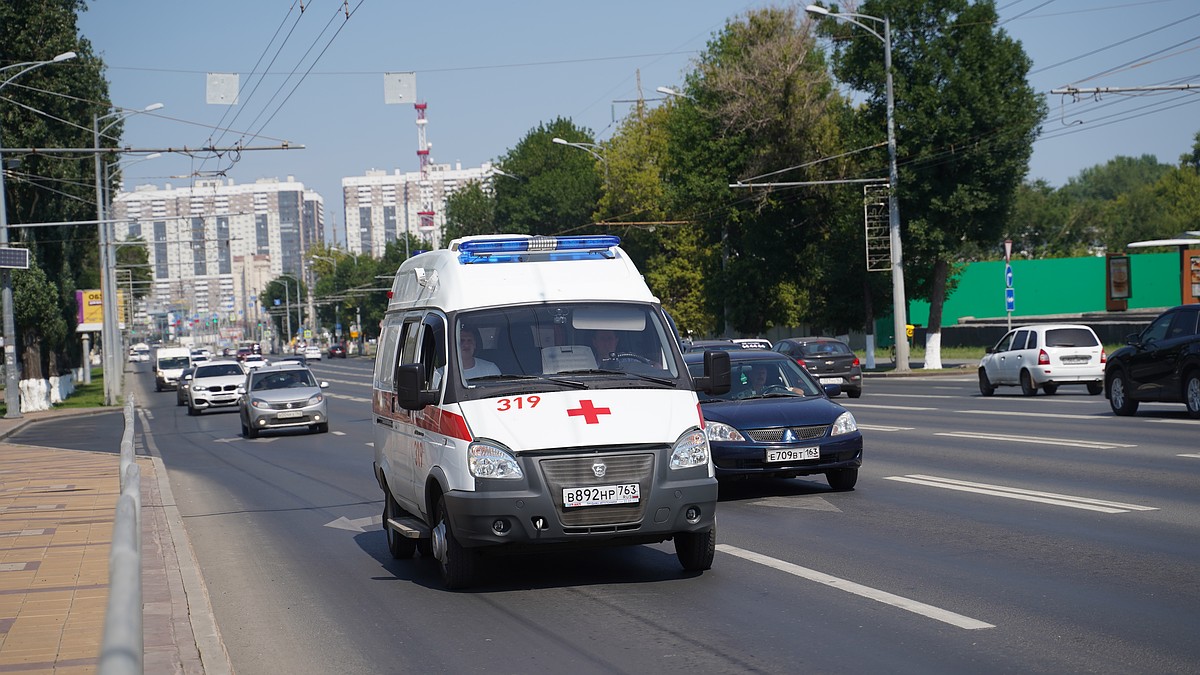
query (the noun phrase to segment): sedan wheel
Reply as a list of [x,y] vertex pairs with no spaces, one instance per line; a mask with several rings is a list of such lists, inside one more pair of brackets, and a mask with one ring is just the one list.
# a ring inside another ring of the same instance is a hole
[[1129,384],[1123,374],[1117,373],[1110,377],[1108,388],[1111,409],[1117,416],[1129,416],[1136,413],[1138,406],[1138,401],[1132,399],[1129,395]]
[[1194,371],[1186,376],[1184,387],[1184,400],[1190,417],[1195,418],[1200,418],[1200,372]]
[[980,368],[978,372],[979,383],[979,387],[981,395],[986,397],[994,394],[996,387],[991,382],[984,369]]
[[1032,381],[1032,378],[1028,370],[1023,370],[1020,375],[1020,384],[1023,396],[1034,396],[1037,392],[1037,388]]
[[1046,394],[1051,395],[1055,394],[1058,389],[1058,384],[1046,384],[1042,386]]
[[828,471],[826,474],[827,481],[832,489],[840,491],[846,491],[851,490],[855,487],[858,476],[858,468],[852,468],[850,469],[841,469]]

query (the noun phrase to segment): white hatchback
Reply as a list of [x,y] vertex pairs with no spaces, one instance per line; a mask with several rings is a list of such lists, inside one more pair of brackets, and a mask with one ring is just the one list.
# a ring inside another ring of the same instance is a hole
[[1045,324],[1019,327],[1008,332],[981,360],[978,370],[980,392],[984,396],[992,396],[997,386],[1020,386],[1023,394],[1027,396],[1035,395],[1040,387],[1046,394],[1054,394],[1060,385],[1086,385],[1089,393],[1095,395],[1102,393],[1106,356],[1103,346],[1091,328],[1085,325],[1063,324]]

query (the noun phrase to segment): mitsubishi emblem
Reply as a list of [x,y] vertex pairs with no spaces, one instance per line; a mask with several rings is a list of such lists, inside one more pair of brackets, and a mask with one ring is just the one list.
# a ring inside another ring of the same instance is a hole
[[607,467],[606,467],[605,463],[597,459],[593,464],[591,468],[593,473],[596,478],[603,478],[606,474]]
[[797,439],[791,428],[785,430],[782,438],[782,442],[789,443],[796,442]]

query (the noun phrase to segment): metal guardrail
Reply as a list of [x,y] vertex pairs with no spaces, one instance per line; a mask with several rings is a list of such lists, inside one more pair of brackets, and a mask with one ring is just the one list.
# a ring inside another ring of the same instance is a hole
[[120,447],[120,495],[117,502],[109,564],[109,592],[98,671],[102,675],[143,675],[144,661],[140,498],[141,494],[140,468],[135,462],[133,441],[135,426],[133,394],[128,393],[124,413],[124,431]]

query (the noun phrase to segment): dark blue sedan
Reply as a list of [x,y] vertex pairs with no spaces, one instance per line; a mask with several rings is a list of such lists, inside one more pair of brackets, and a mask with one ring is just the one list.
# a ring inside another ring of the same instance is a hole
[[[829,399],[829,393],[838,394],[837,385],[822,386],[792,360],[777,352],[747,350],[730,352],[732,387],[727,394],[717,396],[699,393],[717,478],[742,478],[758,476],[787,477],[823,474],[834,490],[850,490],[855,486],[862,461],[863,441],[853,414]],[[703,353],[686,353],[685,359],[693,376],[703,375]]]

